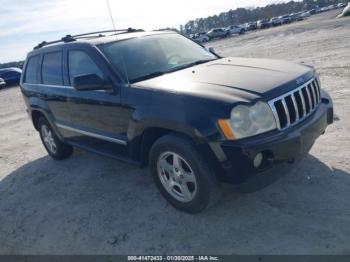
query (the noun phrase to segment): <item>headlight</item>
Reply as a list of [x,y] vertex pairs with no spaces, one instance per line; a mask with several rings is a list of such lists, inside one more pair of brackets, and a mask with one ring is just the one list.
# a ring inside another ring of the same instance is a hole
[[[219,125],[224,134],[227,139],[238,139],[247,137],[263,133],[272,130],[276,128],[276,122],[273,113],[267,103],[262,102],[258,102],[252,106],[240,105],[233,108],[231,112],[231,118],[225,121],[226,125],[224,124],[223,120],[219,120]],[[231,130],[231,134],[227,133]]]

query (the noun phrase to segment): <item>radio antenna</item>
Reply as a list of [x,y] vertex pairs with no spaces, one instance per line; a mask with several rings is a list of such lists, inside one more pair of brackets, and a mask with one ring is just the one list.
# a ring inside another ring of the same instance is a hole
[[[125,75],[128,85],[130,85],[130,83],[127,70],[126,68],[126,64],[125,63],[124,58],[121,54],[121,53],[119,49],[119,56],[122,62],[122,65]],[[106,0],[106,1],[110,16],[113,28],[115,32],[116,39],[117,39],[118,41],[117,32],[114,21],[112,13],[109,2],[109,0]]]
[[115,31],[115,34],[117,34],[117,33],[113,17],[110,6],[109,1],[110,0],[106,0],[107,6],[109,11],[110,17],[114,31]]

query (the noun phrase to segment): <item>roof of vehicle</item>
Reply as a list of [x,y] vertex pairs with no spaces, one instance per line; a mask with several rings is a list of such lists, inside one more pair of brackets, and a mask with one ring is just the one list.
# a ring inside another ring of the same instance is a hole
[[142,37],[151,35],[166,34],[172,33],[176,34],[176,32],[172,31],[145,31],[143,32],[137,32],[125,34],[116,35],[112,35],[100,37],[89,39],[80,40],[82,39],[77,40],[79,41],[83,41],[88,42],[94,45],[102,44],[106,43],[119,41],[128,39]]
[[[142,37],[152,35],[164,34],[175,33],[174,31],[145,31],[137,30],[129,32],[125,31],[122,33],[113,33],[114,30],[109,30],[110,33],[108,34],[97,32],[89,34],[85,34],[74,36],[68,35],[59,40],[54,41],[50,42],[43,42],[34,47],[34,50],[41,49],[50,46],[58,46],[67,44],[72,43],[88,43],[94,45],[102,44],[112,42],[120,41],[128,39]],[[103,32],[108,32],[106,31],[100,31]]]

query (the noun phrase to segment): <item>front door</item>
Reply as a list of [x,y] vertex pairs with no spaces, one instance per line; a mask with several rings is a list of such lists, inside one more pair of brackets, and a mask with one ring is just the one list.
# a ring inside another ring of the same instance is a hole
[[77,144],[84,147],[101,152],[105,151],[109,154],[117,152],[119,147],[125,147],[127,144],[126,132],[130,118],[130,110],[123,107],[120,100],[120,91],[115,85],[112,90],[81,91],[77,90],[72,86],[74,77],[79,75],[90,74],[95,74],[106,80],[111,78],[107,70],[105,70],[102,62],[96,61],[94,54],[84,49],[75,49],[66,51],[66,65],[69,85],[67,88],[67,97],[69,113],[69,122],[65,123],[57,123],[58,127],[64,130],[65,134],[73,144]]

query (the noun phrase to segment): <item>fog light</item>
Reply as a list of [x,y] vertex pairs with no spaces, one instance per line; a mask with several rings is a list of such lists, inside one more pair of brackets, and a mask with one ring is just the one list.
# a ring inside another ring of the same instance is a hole
[[257,168],[261,165],[263,160],[263,156],[262,153],[258,153],[255,157],[253,161],[254,167]]

